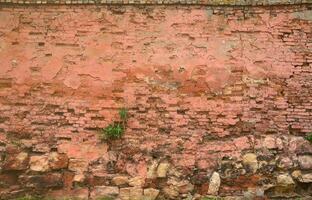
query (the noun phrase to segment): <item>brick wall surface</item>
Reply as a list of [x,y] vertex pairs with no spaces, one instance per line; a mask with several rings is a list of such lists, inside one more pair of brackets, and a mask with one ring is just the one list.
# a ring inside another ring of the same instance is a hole
[[[121,199],[172,199],[199,199],[200,195],[241,196],[262,199],[269,197],[292,198],[312,195],[312,145],[303,138],[312,128],[312,4],[270,7],[140,6],[0,6],[0,199],[7,199],[29,193],[57,197],[71,196],[94,199],[99,196],[109,196]],[[128,127],[123,138],[115,141],[104,142],[99,139],[99,130],[118,118],[118,110],[125,106],[129,111]]]

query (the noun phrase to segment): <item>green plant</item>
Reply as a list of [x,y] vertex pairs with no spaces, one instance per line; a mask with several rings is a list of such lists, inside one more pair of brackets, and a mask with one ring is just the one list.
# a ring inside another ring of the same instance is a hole
[[126,124],[128,116],[128,112],[126,108],[121,108],[119,111],[119,116],[122,121],[122,126],[125,131],[126,125]]
[[101,134],[103,140],[108,140],[112,139],[112,140],[116,139],[120,139],[124,133],[126,128],[126,125],[128,117],[128,112],[126,108],[121,108],[120,110],[119,108],[119,113],[120,121],[116,121],[110,124],[106,127],[102,129]]
[[104,133],[103,135],[103,139],[117,139],[121,138],[122,134],[123,136],[124,131],[123,127],[118,123],[116,124],[110,124],[106,127],[104,128],[102,132]]
[[121,120],[126,121],[128,116],[128,112],[126,108],[121,108],[119,111],[119,115],[121,119]]
[[310,134],[309,132],[305,138],[307,140],[311,143],[312,143],[312,131]]

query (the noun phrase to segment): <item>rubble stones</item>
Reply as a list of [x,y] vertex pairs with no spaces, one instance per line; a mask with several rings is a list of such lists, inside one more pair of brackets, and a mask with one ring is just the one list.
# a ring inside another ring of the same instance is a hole
[[[117,176],[112,179],[113,184],[118,185],[116,186],[127,184],[128,182],[128,177],[126,176]],[[139,182],[141,183],[135,183],[135,180],[130,180],[132,181],[131,183],[135,185],[136,184],[140,185],[143,183]]]
[[117,197],[119,193],[119,189],[118,187],[106,186],[97,186],[92,190],[91,194],[91,198],[96,199],[94,198],[107,197]]
[[68,160],[67,156],[63,154],[59,154],[55,152],[53,152],[47,155],[33,156],[30,157],[30,169],[34,171],[43,172],[51,170],[49,169],[56,170],[66,168],[68,164]]
[[288,157],[283,157],[281,158],[280,158],[278,163],[277,164],[278,167],[282,169],[290,169],[292,168],[294,164],[292,160]]
[[158,167],[157,168],[157,177],[164,178],[162,177],[166,177],[169,167],[170,166],[169,163],[160,163]]
[[68,157],[64,154],[60,154],[56,152],[51,152],[53,153],[50,153],[48,158],[49,162],[49,165],[51,169],[56,170],[60,169],[67,168],[68,164]]
[[157,197],[159,193],[159,190],[152,188],[146,188],[148,189],[144,189],[144,200],[155,200]]
[[30,169],[34,171],[43,172],[48,171],[50,169],[49,164],[49,160],[47,156],[43,155],[44,156],[31,156],[30,159]]
[[298,176],[298,181],[304,183],[312,183],[312,173],[307,173],[309,174],[302,174],[299,178]]
[[179,195],[178,189],[175,187],[171,185],[170,186],[163,188],[163,192],[167,198],[172,199],[176,199]]
[[129,183],[130,186],[139,186],[139,187],[143,186],[144,182],[145,182],[143,178],[141,177],[132,177],[134,178],[130,178],[128,183]]
[[29,157],[27,153],[25,152],[18,152],[20,153],[16,153],[7,155],[6,159],[4,160],[3,167],[4,170],[26,170],[28,167],[29,161]]
[[81,159],[70,159],[69,162],[68,169],[75,172],[80,173],[81,173],[87,170],[88,164],[87,162]]
[[26,188],[36,188],[41,189],[45,188],[62,187],[63,185],[62,175],[59,173],[45,173],[47,174],[37,175],[21,175],[19,178],[19,182]]
[[120,188],[119,194],[119,198],[122,200],[130,200],[130,192],[131,188]]
[[143,189],[139,187],[132,187],[131,189],[130,187],[130,191],[129,198],[131,200],[141,200],[143,196]]
[[246,165],[251,172],[254,173],[257,171],[258,167],[257,155],[256,155],[252,153],[247,153],[249,154],[245,154],[243,157],[243,164]]
[[80,183],[84,182],[86,178],[84,174],[75,174],[74,177],[73,181],[76,182]]
[[182,194],[186,194],[193,191],[194,189],[194,185],[192,184],[188,181],[181,181],[181,184],[178,185],[179,189],[179,193]]
[[214,172],[211,177],[210,180],[208,192],[207,194],[212,195],[217,195],[219,190],[220,184],[221,186],[221,182],[220,175],[216,172]]
[[299,164],[301,169],[307,170],[312,169],[312,156],[310,155],[302,155],[304,156],[299,156],[298,159]]
[[151,164],[149,165],[147,173],[147,178],[152,179],[152,178],[156,178],[157,175],[156,174],[158,163],[156,160],[153,160]]
[[302,183],[311,183],[312,181],[312,173],[303,173],[299,170],[295,170],[291,175],[298,181]]
[[295,184],[292,178],[289,174],[282,174],[277,176],[277,181],[278,185],[286,186],[293,185]]

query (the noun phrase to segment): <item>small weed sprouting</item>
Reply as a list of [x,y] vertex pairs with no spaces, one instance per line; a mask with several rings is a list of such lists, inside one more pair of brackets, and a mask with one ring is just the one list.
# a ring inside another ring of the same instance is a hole
[[116,124],[110,124],[105,128],[104,128],[102,132],[104,133],[103,135],[103,139],[120,139],[124,132],[124,128],[118,123]]
[[119,113],[120,121],[114,122],[113,123],[108,125],[107,127],[103,128],[101,132],[102,140],[111,140],[120,139],[124,133],[126,128],[126,125],[128,117],[128,112],[126,108],[121,108],[119,111]]
[[122,121],[126,121],[128,116],[128,112],[126,108],[121,108],[119,111],[119,115]]
[[307,140],[311,143],[312,143],[312,131],[310,134],[309,132],[305,138]]
[[126,124],[128,116],[128,112],[126,108],[121,108],[119,111],[119,116],[122,122],[122,126],[125,131],[126,125]]

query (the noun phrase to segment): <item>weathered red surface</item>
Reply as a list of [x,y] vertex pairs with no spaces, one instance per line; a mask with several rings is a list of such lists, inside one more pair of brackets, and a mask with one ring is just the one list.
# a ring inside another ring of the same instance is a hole
[[[312,52],[312,32],[311,5],[302,6],[233,8],[229,7],[200,7],[150,6],[138,7],[126,6],[118,7],[96,6],[80,7],[53,6],[41,7],[0,7],[0,142],[3,155],[8,147],[19,143],[28,156],[13,163],[14,159],[9,160],[4,166],[16,165],[13,170],[24,170],[30,157],[38,154],[45,157],[40,161],[50,166],[46,171],[51,171],[50,152],[57,151],[63,160],[54,165],[65,167],[76,174],[77,182],[81,181],[77,175],[89,173],[84,180],[93,184],[98,181],[96,177],[106,178],[113,173],[121,173],[146,178],[150,162],[154,159],[167,160],[173,166],[192,176],[194,167],[201,171],[215,171],[222,157],[233,157],[240,159],[243,153],[265,148],[278,150],[280,155],[289,157],[308,152],[312,153],[311,146],[300,138],[312,129]],[[104,127],[117,118],[119,107],[127,107],[130,114],[127,131],[122,139],[109,144],[101,142],[96,129]],[[69,173],[62,175],[64,188],[71,188],[73,176]],[[106,164],[113,160],[115,164],[112,173]],[[58,174],[48,172],[48,176],[59,181]],[[105,165],[93,164],[100,159]],[[22,172],[26,177],[32,168]],[[14,150],[14,157],[21,150]],[[88,191],[81,189],[82,196]],[[206,180],[199,184],[208,185]],[[29,177],[23,178],[27,181],[31,182]]]

